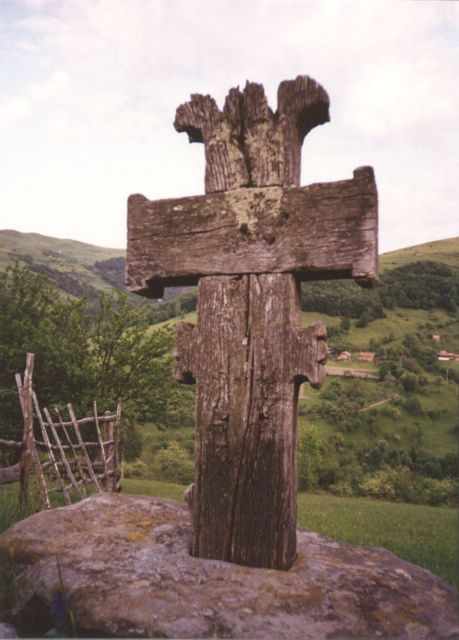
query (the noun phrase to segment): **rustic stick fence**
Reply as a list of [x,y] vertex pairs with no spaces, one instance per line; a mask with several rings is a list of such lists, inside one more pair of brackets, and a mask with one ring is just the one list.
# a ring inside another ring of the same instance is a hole
[[[37,396],[33,390],[32,380],[34,363],[34,354],[27,354],[26,368],[23,376],[16,374],[16,380],[24,425],[22,442],[0,440],[0,446],[20,450],[21,458],[17,464],[0,470],[0,485],[20,481],[20,505],[27,505],[30,474],[35,474],[42,510],[51,508],[50,493],[62,493],[66,505],[89,495],[93,492],[107,491],[112,492],[119,490],[119,465],[121,406],[119,401],[115,414],[107,411],[99,416],[96,401],[93,407],[93,416],[77,419],[71,403],[66,406],[69,419],[64,419],[58,407],[53,408],[53,416],[49,408],[40,408]],[[87,426],[94,426],[96,439],[92,439]]]

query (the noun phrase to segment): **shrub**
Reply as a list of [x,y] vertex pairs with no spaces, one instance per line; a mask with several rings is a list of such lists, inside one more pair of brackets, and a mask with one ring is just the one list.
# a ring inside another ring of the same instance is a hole
[[143,436],[138,425],[132,424],[127,432],[124,428],[121,433],[121,444],[124,456],[127,461],[134,461],[141,455],[143,444]]
[[402,402],[402,407],[405,411],[411,415],[415,416],[419,416],[423,415],[423,410],[421,404],[417,398],[408,398]]
[[298,490],[303,491],[312,490],[318,487],[319,480],[319,471],[323,465],[325,444],[314,428],[303,426],[299,430],[298,449]]
[[333,495],[344,497],[354,497],[354,492],[350,484],[344,481],[340,481],[335,484],[330,486],[327,490]]
[[358,328],[362,328],[366,327],[369,323],[370,319],[369,315],[367,311],[364,311],[358,319],[354,325]]
[[452,506],[458,503],[458,483],[451,479],[438,480],[434,478],[423,478],[420,484],[419,489],[420,498],[419,502],[433,506],[444,505]]
[[408,393],[413,393],[417,388],[418,384],[416,375],[412,373],[407,372],[400,377],[400,381],[402,385],[405,392]]
[[360,494],[381,499],[420,504],[427,504],[433,506],[445,505],[450,506],[457,504],[458,496],[458,482],[452,479],[439,480],[422,476],[409,470],[407,467],[399,467],[392,469],[382,469],[375,473],[366,475],[361,482],[359,488]]
[[364,477],[360,484],[360,491],[362,495],[387,500],[395,500],[397,496],[396,491],[388,475],[387,471],[382,470],[373,474],[369,474]]
[[125,464],[124,469],[125,478],[144,479],[153,479],[153,474],[151,468],[147,464],[141,460],[136,460],[136,461]]
[[153,474],[156,479],[171,482],[182,484],[188,484],[194,481],[194,463],[187,451],[177,442],[172,440],[167,448],[160,451],[155,455],[154,459]]

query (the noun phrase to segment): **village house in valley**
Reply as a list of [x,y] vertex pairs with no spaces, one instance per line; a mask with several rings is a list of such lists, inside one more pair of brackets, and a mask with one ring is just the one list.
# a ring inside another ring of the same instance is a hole
[[459,353],[449,352],[443,350],[437,353],[437,359],[441,361],[459,361]]

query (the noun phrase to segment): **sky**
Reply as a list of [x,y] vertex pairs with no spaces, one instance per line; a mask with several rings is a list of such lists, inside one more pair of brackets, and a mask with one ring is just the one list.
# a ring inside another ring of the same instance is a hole
[[356,1],[258,0],[0,0],[0,228],[72,239],[107,247],[126,247],[126,200],[131,193],[141,193],[151,200],[204,194],[204,145],[188,143],[186,134],[178,134],[173,127],[176,108],[194,93],[211,94],[221,107],[229,89],[251,81],[263,83],[271,106],[274,110],[279,82],[307,74],[323,85],[329,95],[331,122],[314,129],[303,142],[301,185],[351,178],[356,166],[373,165],[379,194],[379,248],[381,252],[459,235],[459,2],[367,0]]

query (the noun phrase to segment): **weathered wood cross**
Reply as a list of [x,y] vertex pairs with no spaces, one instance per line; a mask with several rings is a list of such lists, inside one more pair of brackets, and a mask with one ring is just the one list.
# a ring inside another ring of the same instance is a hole
[[198,285],[198,326],[182,323],[177,326],[175,377],[180,381],[197,384],[196,430],[196,475],[193,505],[193,555],[261,567],[289,569],[296,556],[296,416],[299,385],[305,380],[317,387],[323,383],[326,352],[326,329],[320,321],[301,329],[299,281],[312,279],[351,278],[370,287],[377,279],[377,191],[371,166],[356,169],[352,180],[299,187],[302,141],[310,129],[329,120],[329,97],[322,87],[307,76],[300,76],[294,81],[282,81],[278,91],[278,111],[271,112],[261,85],[249,82],[242,93],[237,87],[230,90],[221,113],[211,96],[194,95],[176,110],[175,129],[187,132],[191,142],[204,142],[206,163],[205,184],[206,196],[150,201],[141,195],[132,195],[128,203],[128,240],[127,283],[130,290],[153,298],[162,296],[164,286]]

